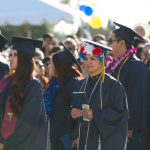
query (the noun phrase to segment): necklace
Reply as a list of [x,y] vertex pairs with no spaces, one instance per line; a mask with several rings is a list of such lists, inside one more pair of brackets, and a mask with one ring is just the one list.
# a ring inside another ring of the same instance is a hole
[[119,65],[128,57],[129,57],[134,54],[136,53],[136,49],[134,48],[130,48],[132,49],[128,49],[123,56],[117,58],[119,59],[116,60],[113,58],[112,57],[108,58],[107,62],[106,63],[106,71],[108,74],[112,74],[117,67]]
[[[90,95],[88,101],[88,105],[90,103],[91,99],[92,96],[100,80],[102,76],[103,75],[100,75],[95,85],[94,86],[94,87]],[[81,92],[82,88],[84,88],[83,91],[84,92],[85,92],[89,78],[89,75],[87,78],[83,83],[80,88],[79,92]]]
[[102,76],[101,74],[97,81],[90,95],[88,101],[88,105],[90,103],[91,99],[92,96],[100,80]]
[[[88,101],[88,105],[90,103],[91,99],[92,96],[100,80],[102,76],[103,75],[100,75],[95,85],[94,86],[94,87],[90,95]],[[87,150],[87,145],[89,134],[90,126],[90,122],[88,122],[88,124],[86,136],[84,148],[84,150]],[[101,80],[100,87],[100,108],[102,111],[102,82]],[[81,86],[80,91],[80,93],[84,85],[84,91],[82,92],[85,92],[88,80],[89,80],[89,76],[83,83]],[[101,148],[101,139],[99,134],[98,145],[98,150],[102,149]],[[79,125],[79,140],[80,142],[80,138],[81,126],[81,122]],[[79,145],[78,143],[77,150],[79,149]]]

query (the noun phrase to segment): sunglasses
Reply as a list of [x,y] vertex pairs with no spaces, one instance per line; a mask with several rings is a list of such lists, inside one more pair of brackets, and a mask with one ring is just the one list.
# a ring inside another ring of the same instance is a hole
[[109,38],[107,42],[108,45],[112,44],[113,42],[118,41],[118,39],[114,39],[114,40],[110,38]]

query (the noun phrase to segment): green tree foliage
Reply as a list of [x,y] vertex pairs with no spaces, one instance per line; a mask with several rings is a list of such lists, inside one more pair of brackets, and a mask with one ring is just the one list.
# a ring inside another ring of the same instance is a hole
[[61,3],[66,4],[70,3],[69,2],[69,0],[61,0]]
[[10,41],[13,35],[19,36],[32,37],[33,39],[37,39],[42,37],[43,34],[51,32],[52,34],[53,32],[53,26],[50,25],[46,22],[44,22],[40,25],[32,25],[26,22],[27,23],[23,23],[23,24],[18,26],[12,25],[8,24],[10,23],[5,23],[4,25],[0,26],[0,29],[2,33],[6,36],[9,41]]

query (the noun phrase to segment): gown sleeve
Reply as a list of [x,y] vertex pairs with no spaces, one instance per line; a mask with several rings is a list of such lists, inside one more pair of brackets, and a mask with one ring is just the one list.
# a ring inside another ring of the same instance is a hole
[[27,86],[24,93],[24,103],[20,114],[18,118],[16,128],[13,135],[6,139],[5,144],[4,142],[5,148],[7,150],[30,150],[32,146],[33,148],[34,149],[39,150],[45,147],[46,135],[46,122],[44,116],[43,106],[42,97],[42,89],[40,84],[37,80],[33,80]]
[[124,77],[126,80],[125,84],[124,82],[123,84],[125,88],[127,95],[129,110],[129,120],[128,124],[129,130],[135,130],[144,128],[147,126],[146,123],[147,112],[148,100],[148,71],[147,69],[142,62],[138,61],[132,61],[134,62],[130,62],[130,64],[126,67],[128,67],[128,71],[126,71],[126,75],[124,75]]
[[128,113],[127,102],[126,95],[124,89],[121,84],[117,81],[115,81],[111,89],[110,85],[107,85],[110,87],[108,87],[111,91],[107,93],[110,94],[108,97],[110,99],[106,107],[103,107],[101,111],[99,110],[93,110],[93,120],[95,124],[99,131],[102,138],[107,138],[112,132],[118,128],[120,124],[125,123],[127,123],[128,117]]

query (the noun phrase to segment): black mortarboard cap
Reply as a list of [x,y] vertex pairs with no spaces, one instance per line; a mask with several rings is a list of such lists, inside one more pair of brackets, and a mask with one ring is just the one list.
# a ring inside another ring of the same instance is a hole
[[112,48],[100,42],[96,42],[89,40],[83,40],[83,42],[93,45],[95,47],[101,47],[103,49],[101,50],[112,51]]
[[14,36],[12,39],[12,48],[15,49],[20,52],[26,53],[32,56],[32,58],[35,54],[36,43],[33,39],[26,37],[20,37]]
[[57,52],[53,55],[56,55],[64,61],[67,65],[71,66],[73,66],[71,65],[75,63],[81,70],[81,67],[73,55],[70,51],[70,49],[69,51],[63,43],[60,43],[63,45],[64,49],[65,50]]
[[143,41],[145,40],[140,36],[140,35],[130,28],[128,27],[115,22],[113,23],[119,27],[118,29],[114,29],[113,31],[117,36],[126,41],[130,44],[133,45],[134,39],[137,38]]
[[7,40],[1,33],[0,31],[0,51],[4,49],[6,42],[7,44]]
[[42,49],[42,47],[43,41],[41,40],[33,40],[34,44],[36,48]]

